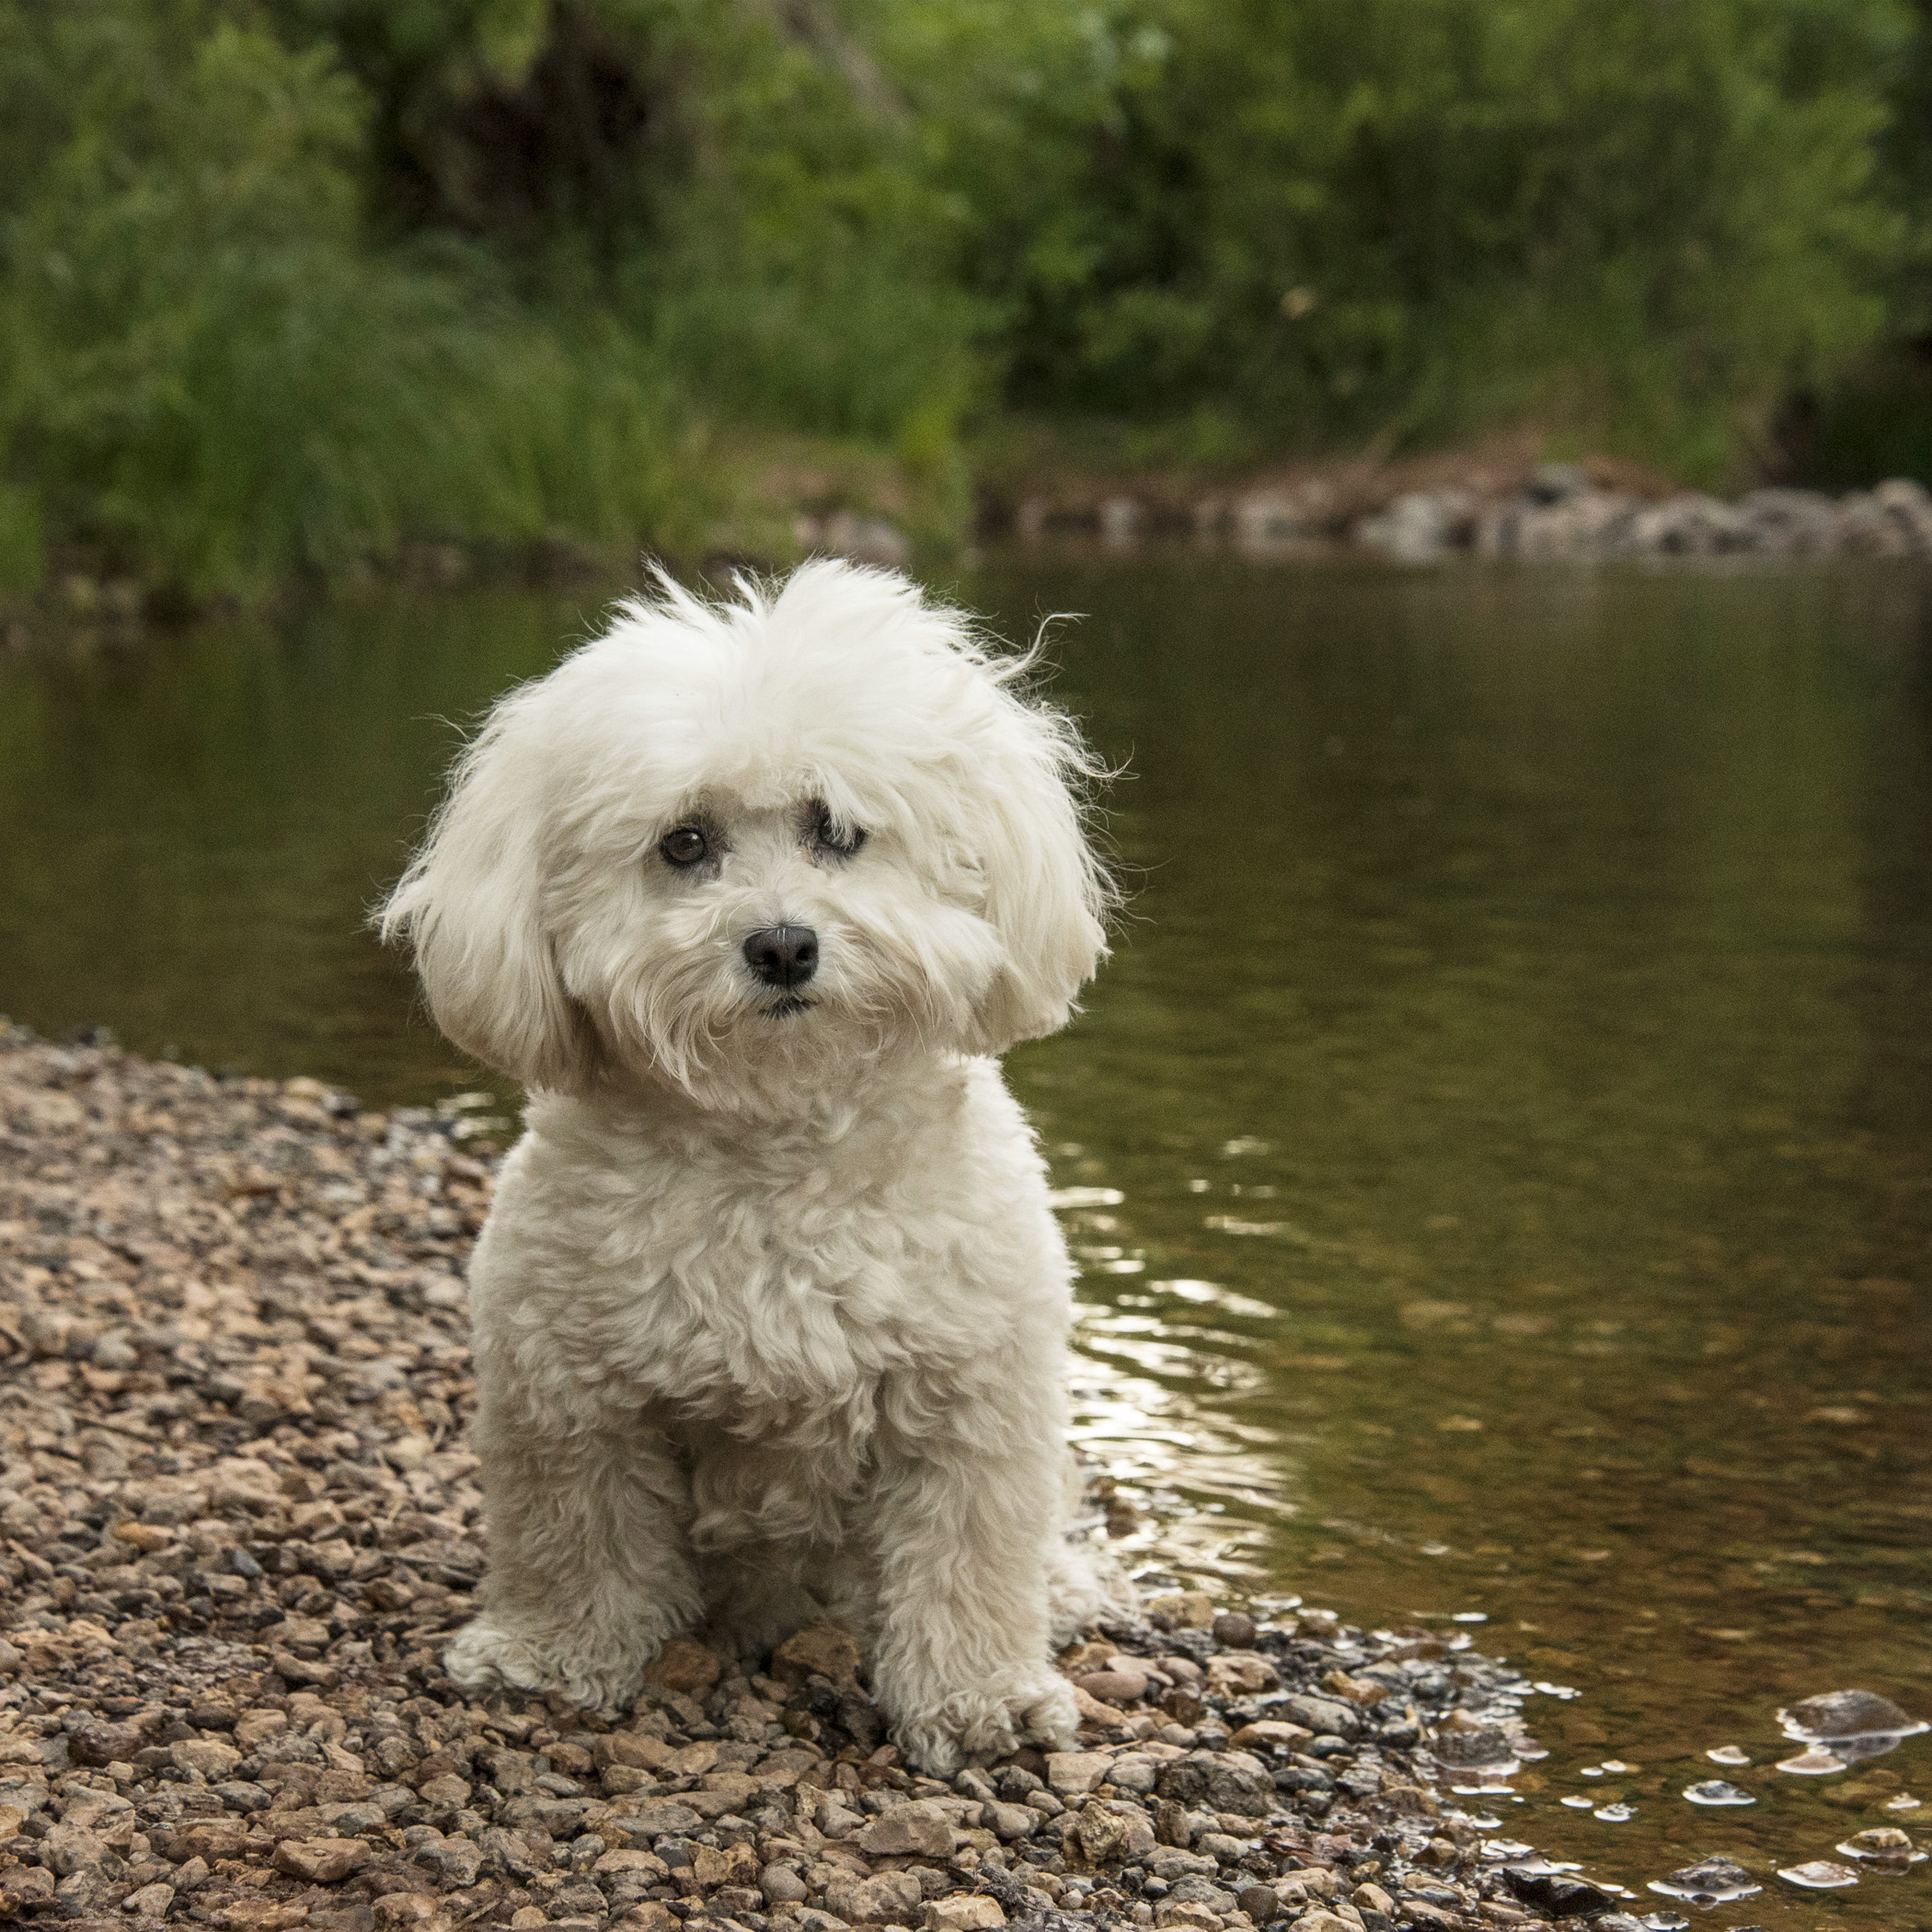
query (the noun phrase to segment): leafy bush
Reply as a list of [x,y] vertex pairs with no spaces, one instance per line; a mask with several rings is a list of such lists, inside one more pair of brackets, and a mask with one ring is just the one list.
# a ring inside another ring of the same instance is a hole
[[661,380],[622,332],[592,325],[567,336],[514,312],[487,281],[372,254],[361,239],[362,98],[326,49],[291,50],[246,15],[190,0],[98,0],[89,7],[10,15],[0,48],[0,110],[14,132],[4,164],[5,275],[0,282],[0,358],[9,372],[0,414],[6,475],[48,533],[193,594],[259,592],[295,568],[328,571],[391,553],[411,535],[522,543],[550,536],[629,542],[676,516],[676,441]]
[[1932,235],[1914,209],[1932,146],[1932,34],[1904,0],[0,0],[0,590],[31,584],[54,552],[206,592],[254,593],[294,570],[342,571],[420,539],[620,546],[694,537],[715,505],[694,451],[707,421],[867,441],[911,459],[957,505],[961,427],[1004,410],[1115,424],[1117,443],[1233,462],[1298,445],[1431,441],[1525,418],[1719,480],[1754,451],[1777,398],[1864,366],[1885,332],[1932,327]]
[[1174,414],[1205,404],[1259,420],[1271,439],[1432,438],[1530,414],[1574,421],[1707,474],[1721,471],[1783,387],[1854,352],[1883,326],[1883,286],[1903,236],[1876,173],[1887,86],[1911,22],[1886,0],[1168,0],[1088,24],[1084,78],[1031,108],[1038,141],[1021,144],[974,103],[948,106],[944,54],[926,53],[923,100],[958,130],[949,157],[954,185],[971,201],[974,178],[1013,179],[1016,144],[1066,171],[1033,190],[1026,221],[977,224],[974,272],[1009,314],[1010,396],[1033,407]]

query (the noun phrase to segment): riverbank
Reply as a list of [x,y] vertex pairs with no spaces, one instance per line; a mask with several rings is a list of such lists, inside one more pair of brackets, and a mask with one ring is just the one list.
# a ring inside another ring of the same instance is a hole
[[1407,563],[1440,562],[1463,555],[1490,560],[1561,561],[1744,556],[1791,558],[1932,556],[1932,494],[1908,477],[1839,495],[1787,487],[1758,487],[1730,500],[1694,490],[1649,466],[1601,455],[1558,463],[1544,459],[1542,437],[1527,431],[1466,446],[1388,459],[1374,453],[1285,465],[1231,478],[1161,468],[1087,473],[1047,462],[1032,476],[993,468],[980,489],[979,534],[1029,544],[1072,541],[1123,554],[1149,541],[1181,539],[1211,553],[1254,557],[1364,555]]
[[[887,569],[954,564],[982,544],[1096,549],[1115,556],[1177,540],[1205,553],[1253,558],[1364,557],[1426,564],[1463,558],[1543,562],[1684,558],[1876,558],[1932,556],[1932,495],[1914,478],[1894,478],[1841,495],[1784,487],[1761,487],[1729,500],[1685,489],[1667,473],[1621,457],[1547,462],[1542,435],[1527,430],[1460,446],[1393,457],[1372,450],[1230,471],[1147,462],[1040,435],[969,451],[953,466],[914,464],[864,443],[800,437],[719,441],[693,493],[707,509],[684,538],[659,553],[676,574],[720,579],[735,569],[781,569],[811,554],[834,554]],[[409,542],[338,576],[339,588],[388,581],[447,588],[481,584],[611,584],[635,580],[639,548],[618,544],[592,549],[558,538],[520,547],[442,541]],[[129,574],[105,574],[78,556],[57,561],[38,596],[0,607],[0,648],[78,633],[127,641],[153,627],[235,610],[222,600],[197,602]]]
[[0,1409],[0,1899],[11,1914],[83,1925],[189,1919],[234,1932],[557,1925],[667,1932],[689,1919],[754,1932],[1140,1925],[1239,1932],[1283,1922],[1311,1932],[1505,1925],[1610,1907],[1610,1894],[1491,1836],[1441,1786],[1479,1786],[1539,1748],[1522,1732],[1523,1680],[1438,1630],[1355,1632],[1312,1610],[1256,1619],[1183,1590],[1063,1656],[1085,1717],[1076,1753],[1016,1756],[944,1785],[901,1766],[842,1634],[810,1632],[750,1677],[696,1640],[672,1647],[633,1709],[615,1723],[525,1697],[468,1701],[438,1661],[484,1567],[480,1497],[463,1435],[473,1393],[460,1273],[489,1202],[504,1122],[463,1103],[374,1113],[311,1081],[227,1080],[98,1045],[55,1046],[0,1031],[0,1344],[9,1362]]

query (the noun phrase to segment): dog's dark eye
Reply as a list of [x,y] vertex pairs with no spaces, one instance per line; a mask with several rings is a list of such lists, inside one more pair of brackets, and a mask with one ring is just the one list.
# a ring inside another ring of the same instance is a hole
[[811,834],[814,844],[822,849],[839,858],[851,858],[866,842],[867,833],[857,826],[840,827],[834,819],[828,807],[822,801],[813,801],[811,808]]
[[676,868],[684,868],[696,865],[708,855],[709,842],[702,831],[693,826],[682,826],[667,834],[660,843],[659,851],[667,862]]

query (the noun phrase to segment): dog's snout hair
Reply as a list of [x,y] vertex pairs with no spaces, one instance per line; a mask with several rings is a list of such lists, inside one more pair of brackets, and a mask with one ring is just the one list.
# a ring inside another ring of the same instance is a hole
[[819,961],[819,937],[811,927],[795,925],[783,925],[753,931],[744,941],[741,950],[752,972],[763,984],[789,991],[809,983],[817,972]]

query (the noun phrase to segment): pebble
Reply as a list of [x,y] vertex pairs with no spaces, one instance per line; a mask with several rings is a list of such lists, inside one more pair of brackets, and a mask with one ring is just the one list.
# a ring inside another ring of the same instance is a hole
[[467,1700],[440,1663],[485,1568],[480,1494],[464,1435],[475,1397],[461,1280],[499,1160],[475,1102],[374,1113],[312,1081],[223,1078],[93,1044],[52,1046],[0,1021],[0,1918],[47,1914],[83,1931],[190,1915],[218,1932],[493,1932],[500,1926],[669,1932],[700,1920],[727,1932],[977,1932],[1179,1926],[1209,1932],[1368,1932],[1522,1920],[1520,1896],[1438,1788],[1438,1754],[1514,1752],[1524,1742],[1489,1720],[1524,1681],[1422,1627],[1367,1636],[1315,1609],[1267,1622],[1194,1590],[1167,1593],[1062,1657],[1070,1678],[1117,1677],[1119,1703],[1089,1696],[1078,1750],[1017,1754],[940,1783],[900,1764],[849,1634],[826,1625],[796,1635],[751,1674],[694,1637],[666,1647],[635,1707],[614,1720],[517,1694]]
[[1811,1743],[1882,1738],[1896,1739],[1925,1732],[1928,1726],[1889,1699],[1860,1689],[1816,1695],[1777,1714],[1788,1737]]

